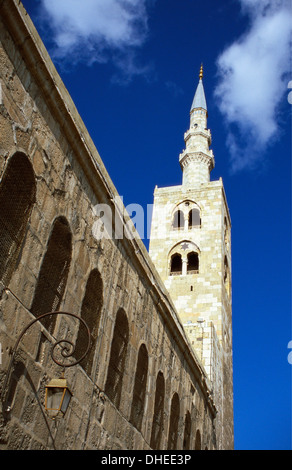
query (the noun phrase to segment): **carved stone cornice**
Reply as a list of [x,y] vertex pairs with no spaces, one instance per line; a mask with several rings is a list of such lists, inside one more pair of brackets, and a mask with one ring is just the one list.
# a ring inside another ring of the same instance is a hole
[[209,155],[203,152],[188,152],[186,151],[181,154],[180,153],[179,161],[182,169],[183,169],[191,163],[194,162],[200,162],[205,164],[209,167],[208,168],[210,172],[214,167],[215,166],[213,153],[211,150]]

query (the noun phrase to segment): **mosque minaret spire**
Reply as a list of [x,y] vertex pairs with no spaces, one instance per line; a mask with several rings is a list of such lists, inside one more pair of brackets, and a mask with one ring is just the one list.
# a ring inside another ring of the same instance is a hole
[[218,411],[214,425],[218,430],[219,438],[219,448],[229,448],[233,440],[233,384],[232,343],[232,298],[231,221],[222,178],[210,181],[210,173],[214,166],[213,153],[210,149],[211,141],[211,134],[207,127],[208,112],[203,82],[203,66],[200,67],[199,78],[191,106],[189,130],[184,135],[185,149],[179,157],[183,175],[182,184],[155,188],[149,251],[152,260],[173,302],[185,332],[212,385],[212,395]]
[[192,104],[190,114],[190,129],[185,133],[184,138],[186,148],[180,155],[179,160],[183,173],[183,185],[189,187],[195,187],[199,185],[210,181],[210,173],[214,166],[214,158],[212,150],[210,150],[211,140],[211,135],[210,131],[207,127],[207,116],[208,118],[207,106],[203,83],[203,66],[201,66],[199,76],[199,81]]

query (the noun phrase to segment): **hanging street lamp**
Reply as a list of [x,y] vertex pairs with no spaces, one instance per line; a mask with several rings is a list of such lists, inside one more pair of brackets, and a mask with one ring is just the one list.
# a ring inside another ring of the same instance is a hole
[[58,417],[63,417],[65,414],[69,405],[71,398],[73,395],[67,383],[67,381],[63,376],[59,378],[53,378],[45,387],[45,409],[47,414],[51,419],[55,419]]

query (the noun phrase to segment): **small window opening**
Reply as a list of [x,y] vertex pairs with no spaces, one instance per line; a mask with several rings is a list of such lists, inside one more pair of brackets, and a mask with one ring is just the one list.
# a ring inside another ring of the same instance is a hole
[[183,228],[184,226],[184,215],[182,211],[180,210],[179,210],[175,212],[173,220],[173,225],[172,223],[173,228]]
[[171,260],[170,274],[173,275],[177,275],[182,274],[182,260],[181,255],[177,254],[173,254],[175,255],[172,255]]
[[[193,253],[189,253],[187,257],[187,273],[190,274],[195,274],[199,272],[199,262],[198,253],[192,252]],[[191,289],[192,291],[192,286]]]
[[190,228],[201,225],[200,213],[198,209],[193,209],[189,211],[188,219],[189,227]]

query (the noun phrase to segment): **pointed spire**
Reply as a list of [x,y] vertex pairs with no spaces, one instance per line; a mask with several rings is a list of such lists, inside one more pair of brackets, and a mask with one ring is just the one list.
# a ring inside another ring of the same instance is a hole
[[211,141],[211,135],[210,131],[207,127],[207,121],[208,115],[206,102],[202,78],[203,78],[203,67],[201,64],[199,75],[199,81],[193,101],[190,116],[190,126],[188,131],[184,135],[185,145],[185,150],[180,154],[179,159],[180,164],[183,174],[183,187],[194,188],[210,181],[210,173],[214,167],[214,158],[212,150],[210,149]]
[[206,101],[203,84],[202,80],[203,76],[203,65],[201,65],[199,76],[199,82],[193,101],[191,109],[191,111],[196,108],[202,108],[206,110],[207,112],[207,106]]

